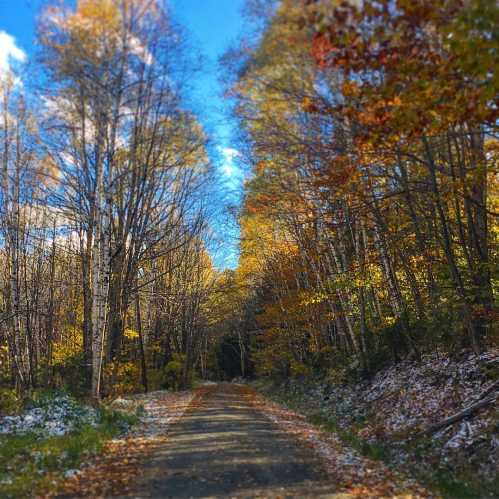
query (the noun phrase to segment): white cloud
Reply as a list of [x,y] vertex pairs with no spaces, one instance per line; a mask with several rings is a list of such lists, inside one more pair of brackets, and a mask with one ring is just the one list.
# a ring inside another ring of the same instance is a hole
[[224,174],[225,175],[229,177],[233,176],[235,169],[233,165],[229,163],[227,163],[223,165],[222,170]]
[[231,148],[225,147],[227,148],[222,148],[222,153],[227,157],[233,159],[241,156],[241,154],[238,150]]
[[26,60],[26,53],[16,45],[15,38],[4,31],[0,30],[0,77],[8,73],[11,69],[12,61],[23,62]]
[[232,177],[240,174],[238,167],[234,164],[235,159],[241,156],[240,152],[235,149],[226,147],[224,148],[220,147],[219,150],[222,154],[224,159],[222,164],[221,169],[225,176]]
[[143,43],[137,38],[133,36],[129,36],[129,45],[131,53],[136,55],[147,65],[151,65],[153,62],[153,57],[151,53],[147,49]]

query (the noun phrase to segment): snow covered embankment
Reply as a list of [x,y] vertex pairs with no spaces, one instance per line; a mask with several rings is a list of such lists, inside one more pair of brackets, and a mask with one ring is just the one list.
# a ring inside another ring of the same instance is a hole
[[[499,349],[489,351],[478,358],[470,354],[463,354],[458,360],[440,352],[423,355],[420,362],[406,360],[378,373],[369,381],[341,384],[325,381],[312,386],[292,381],[278,391],[278,397],[297,401],[302,411],[307,414],[320,414],[322,420],[331,422],[340,432],[355,440],[378,448],[387,453],[390,461],[426,476],[444,475],[452,482],[483,484],[489,483],[492,488],[499,461],[499,440],[497,420]],[[487,402],[468,415],[446,424],[446,420],[481,401]],[[431,432],[436,425],[441,427]]]
[[[446,355],[435,353],[423,356],[421,362],[406,361],[377,374],[371,382],[337,387],[319,386],[312,395],[320,401],[321,410],[324,414],[335,417],[337,424],[345,429],[354,425],[358,427],[358,435],[370,443],[376,444],[391,441],[406,441],[425,434],[432,439],[432,446],[428,450],[437,464],[457,462],[464,457],[468,461],[476,460],[477,468],[489,478],[499,461],[499,439],[495,429],[497,411],[493,402],[468,416],[442,427],[439,431],[427,433],[431,427],[470,406],[494,384],[493,370],[499,361],[499,351],[495,350],[483,355],[479,358],[469,355],[459,360],[452,360]],[[406,460],[411,458],[401,453],[399,457]],[[490,396],[497,396],[496,389]]]

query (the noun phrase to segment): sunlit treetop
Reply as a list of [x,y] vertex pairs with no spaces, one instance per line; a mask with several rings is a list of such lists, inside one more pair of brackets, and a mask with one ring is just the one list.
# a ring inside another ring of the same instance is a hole
[[308,16],[301,19],[301,25],[309,27],[314,33],[313,55],[320,66],[338,69],[346,78],[344,91],[350,98],[349,116],[357,118],[367,127],[405,128],[408,133],[441,128],[454,124],[495,123],[498,115],[496,99],[499,92],[498,43],[497,27],[499,20],[499,9],[495,0],[448,0],[390,1],[365,1],[361,6],[351,3],[311,2]]

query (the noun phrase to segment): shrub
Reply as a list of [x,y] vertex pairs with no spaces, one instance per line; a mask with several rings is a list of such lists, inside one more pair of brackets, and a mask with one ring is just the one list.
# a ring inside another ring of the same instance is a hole
[[151,369],[153,368],[147,370],[148,387],[150,391],[158,390],[165,387],[164,373],[162,369]]
[[187,388],[192,382],[191,376],[188,377],[188,379],[184,379],[184,374],[186,359],[186,354],[179,354],[175,353],[177,354],[173,354],[172,359],[167,364],[164,369],[164,382],[166,387],[177,391],[183,388]]
[[120,395],[134,393],[141,391],[141,381],[140,370],[136,363],[131,361],[122,362],[114,361],[107,365],[104,371],[104,378],[109,381],[107,385],[111,386],[110,391],[113,395]]
[[22,405],[22,401],[17,395],[15,389],[7,388],[0,388],[0,415],[8,415],[13,414],[19,411]]
[[290,363],[290,372],[291,376],[296,377],[306,377],[311,375],[311,369],[303,363],[293,360]]

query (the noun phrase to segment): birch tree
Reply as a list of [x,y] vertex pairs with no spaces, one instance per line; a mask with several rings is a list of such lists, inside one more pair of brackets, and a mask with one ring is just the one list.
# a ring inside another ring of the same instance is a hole
[[129,303],[131,287],[135,282],[140,260],[152,253],[168,223],[174,224],[184,210],[196,176],[195,168],[202,168],[203,159],[197,152],[204,147],[204,136],[180,110],[179,87],[175,79],[181,68],[180,48],[182,40],[169,21],[167,13],[157,2],[141,0],[119,2],[89,0],[78,2],[76,10],[49,7],[45,12],[39,30],[44,50],[42,56],[51,84],[45,100],[50,116],[46,123],[49,153],[62,172],[60,203],[74,222],[81,236],[82,277],[84,281],[85,313],[84,327],[86,348],[91,350],[92,394],[99,396],[103,357],[107,350],[113,358],[118,354],[123,328],[123,315]]

